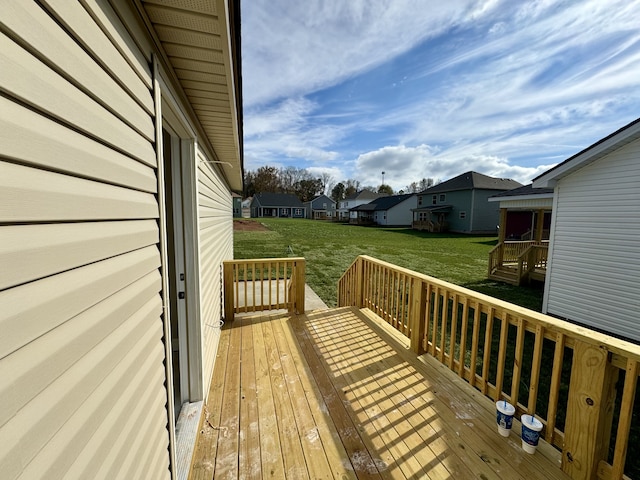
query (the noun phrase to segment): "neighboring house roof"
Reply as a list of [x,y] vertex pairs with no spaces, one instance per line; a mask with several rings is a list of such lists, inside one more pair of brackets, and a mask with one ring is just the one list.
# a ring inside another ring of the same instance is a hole
[[369,211],[379,211],[388,210],[392,208],[406,200],[416,194],[403,194],[401,195],[386,196],[380,197],[367,204],[360,205],[351,209],[352,211],[356,210]]
[[519,199],[538,198],[553,198],[553,188],[533,188],[533,184],[529,184],[527,185],[510,190],[498,193],[488,198],[489,202],[494,202],[507,199],[511,199],[514,197],[518,197]]
[[382,195],[381,194],[373,192],[369,190],[361,190],[350,196],[345,198],[344,201],[359,200],[365,200],[369,199],[372,200],[380,197]]
[[262,207],[290,207],[303,208],[304,206],[297,196],[293,194],[273,193],[258,193],[253,196],[254,201],[258,202]]
[[640,117],[630,123],[567,159],[563,162],[548,170],[533,180],[533,187],[554,187],[556,181],[585,166],[621,147],[639,138],[640,138]]
[[419,193],[422,194],[441,193],[454,191],[478,189],[491,190],[510,190],[522,186],[522,184],[512,179],[498,178],[488,176],[477,172],[469,171],[451,179],[431,187]]
[[322,195],[318,196],[312,200],[307,202],[304,202],[304,205],[309,205],[313,207],[315,205],[320,205],[320,207],[323,203],[327,203],[327,208],[331,209],[335,208],[335,201],[326,195]]

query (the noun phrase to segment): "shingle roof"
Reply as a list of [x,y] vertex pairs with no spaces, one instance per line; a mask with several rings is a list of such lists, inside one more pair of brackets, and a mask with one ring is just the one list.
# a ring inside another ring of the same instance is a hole
[[469,171],[451,179],[431,187],[420,193],[435,193],[474,189],[495,190],[509,190],[523,186],[518,182],[511,179],[499,178],[491,177],[477,172]]
[[350,196],[345,198],[344,200],[365,200],[370,199],[372,200],[377,198],[381,196],[381,194],[376,193],[369,190],[361,190]]
[[534,195],[552,194],[554,190],[553,188],[533,188],[533,184],[530,184],[520,187],[493,195],[491,198],[500,197],[525,196]]
[[367,204],[360,205],[349,210],[356,211],[379,211],[388,210],[393,207],[401,203],[416,194],[403,194],[401,195],[386,196],[380,197]]
[[276,193],[256,193],[253,200],[257,200],[262,207],[290,207],[303,208],[303,204],[298,197],[292,194]]

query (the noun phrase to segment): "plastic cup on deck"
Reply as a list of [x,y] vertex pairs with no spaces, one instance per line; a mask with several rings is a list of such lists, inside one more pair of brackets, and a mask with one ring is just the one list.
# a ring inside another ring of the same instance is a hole
[[527,453],[534,454],[536,451],[540,435],[543,425],[538,419],[530,415],[522,415],[521,419],[522,427],[522,433],[521,437],[522,441],[522,447]]
[[509,436],[512,426],[513,419],[515,412],[515,407],[509,403],[503,400],[496,402],[496,416],[498,431],[502,436],[507,437]]

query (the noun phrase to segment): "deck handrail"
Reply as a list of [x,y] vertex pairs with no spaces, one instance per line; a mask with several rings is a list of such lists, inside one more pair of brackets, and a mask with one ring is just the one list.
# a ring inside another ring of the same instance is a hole
[[[544,424],[543,436],[547,441],[562,450],[562,469],[572,478],[621,479],[624,471],[640,363],[640,346],[443,281],[367,256],[359,256],[339,280],[338,305],[369,309],[409,338],[412,350],[417,354],[430,354],[484,394],[495,400],[505,399],[515,405],[519,414],[535,414]],[[615,406],[617,382],[621,371],[626,371],[619,406]],[[609,446],[615,430],[613,461],[609,463]],[[614,409],[617,414],[617,428],[613,428]]]
[[293,313],[302,314],[305,310],[305,272],[306,260],[300,256],[291,258],[241,259],[223,261],[224,304],[225,320],[232,321],[235,313],[285,309]]
[[518,283],[524,278],[528,276],[534,269],[547,269],[548,244],[534,244],[527,247],[518,257],[517,275]]

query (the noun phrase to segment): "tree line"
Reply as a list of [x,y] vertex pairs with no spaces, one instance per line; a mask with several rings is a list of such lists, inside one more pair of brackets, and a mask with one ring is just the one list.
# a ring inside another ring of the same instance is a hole
[[307,169],[294,167],[277,168],[272,166],[263,166],[254,171],[246,171],[244,175],[244,197],[250,197],[258,193],[283,193],[294,194],[303,202],[309,201],[324,193],[337,202],[349,197],[359,191],[366,190],[388,195],[420,192],[433,185],[435,181],[431,178],[424,178],[417,182],[413,182],[397,192],[393,190],[391,186],[384,184],[378,186],[362,185],[358,180],[352,179],[336,182],[332,175],[323,172],[320,176],[313,176]]

